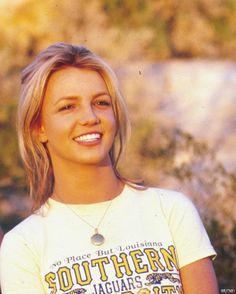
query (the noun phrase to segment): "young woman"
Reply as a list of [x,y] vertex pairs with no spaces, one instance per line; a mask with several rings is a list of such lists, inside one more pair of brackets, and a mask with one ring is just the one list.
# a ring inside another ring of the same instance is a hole
[[125,179],[117,170],[117,164],[124,147],[129,131],[129,124],[125,105],[112,70],[105,62],[84,47],[60,43],[51,46],[45,50],[22,72],[22,89],[18,114],[18,127],[20,151],[28,174],[30,193],[34,203],[34,213],[5,235],[1,248],[1,283],[3,294],[82,293],[96,294],[107,293],[152,293],[159,294],[163,293],[212,294],[217,293],[217,284],[210,257],[215,256],[215,252],[211,245],[201,221],[192,203],[183,195],[176,192],[153,188],[144,188]]

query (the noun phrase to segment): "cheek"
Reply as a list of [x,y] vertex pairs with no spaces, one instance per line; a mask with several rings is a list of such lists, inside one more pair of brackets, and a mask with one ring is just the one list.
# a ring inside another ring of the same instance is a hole
[[52,136],[62,134],[68,131],[72,123],[68,120],[58,119],[48,119],[50,118],[46,119],[44,124],[45,128],[47,134]]
[[113,112],[109,115],[108,122],[110,129],[111,133],[112,131],[112,133],[114,137],[117,131],[117,124],[116,119]]
[[44,130],[46,138],[47,136],[47,141],[50,143],[54,142],[53,143],[53,144],[58,141],[61,141],[60,136],[62,136],[63,132],[63,127],[60,127],[60,125],[55,123],[51,121],[46,121],[44,125]]

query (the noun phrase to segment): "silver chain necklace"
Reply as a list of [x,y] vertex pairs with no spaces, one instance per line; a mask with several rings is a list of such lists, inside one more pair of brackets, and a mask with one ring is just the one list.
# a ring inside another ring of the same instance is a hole
[[113,201],[113,198],[110,202],[106,208],[103,214],[96,227],[91,224],[85,219],[82,217],[68,205],[65,203],[63,203],[61,199],[56,195],[57,198],[71,211],[85,223],[89,226],[93,228],[95,231],[93,235],[91,236],[90,240],[93,245],[98,246],[103,245],[105,241],[105,237],[100,233],[99,233],[98,229],[106,215],[109,209],[110,208]]

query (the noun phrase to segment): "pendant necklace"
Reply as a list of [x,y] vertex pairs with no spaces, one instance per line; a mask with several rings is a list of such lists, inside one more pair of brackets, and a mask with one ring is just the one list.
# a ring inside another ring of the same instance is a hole
[[[82,217],[68,205],[65,203],[64,203],[66,207],[70,210],[85,223],[94,229],[94,233],[91,237],[90,240],[93,245],[98,246],[103,245],[105,241],[105,237],[100,233],[99,233],[98,229],[102,222],[108,211],[111,206],[113,199],[112,199],[106,208],[103,214],[96,227],[91,224],[85,219]],[[57,198],[60,200],[61,200],[58,196],[57,194]]]

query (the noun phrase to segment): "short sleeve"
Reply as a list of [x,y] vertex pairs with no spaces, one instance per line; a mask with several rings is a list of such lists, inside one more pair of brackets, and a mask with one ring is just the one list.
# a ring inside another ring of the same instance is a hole
[[179,264],[179,268],[198,260],[207,257],[211,257],[215,259],[216,253],[210,241],[201,219],[197,210],[193,204],[191,200],[184,195],[173,191],[170,195],[163,195],[162,199],[163,207],[165,211],[168,221],[169,226],[176,249]]
[[40,278],[39,269],[35,257],[32,252],[28,245],[21,236],[12,232],[10,232],[5,235],[1,245],[0,256],[0,278],[1,284],[2,294],[40,294],[44,293],[43,287]]

